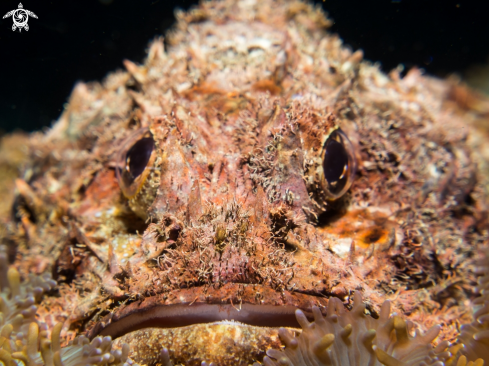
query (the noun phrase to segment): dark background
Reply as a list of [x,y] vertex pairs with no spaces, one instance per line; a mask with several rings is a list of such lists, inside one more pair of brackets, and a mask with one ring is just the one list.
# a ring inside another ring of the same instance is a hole
[[[122,60],[126,58],[136,62],[142,62],[149,41],[156,36],[164,33],[174,22],[173,12],[176,7],[187,9],[198,1],[140,0],[21,0],[25,8],[35,13],[39,19],[29,18],[30,31],[12,32],[12,18],[0,19],[0,130],[9,131],[20,129],[31,131],[47,126],[57,119],[76,81],[100,80],[109,72],[122,67]],[[338,33],[353,49],[363,48],[366,59],[380,62],[386,72],[402,63],[408,69],[415,65],[424,68],[428,73],[443,77],[453,73],[459,73],[476,64],[487,63],[489,54],[489,36],[488,7],[483,0],[464,1],[438,0],[328,0],[315,2],[325,8],[335,23],[330,31]],[[3,0],[0,4],[0,15],[17,8],[19,0]]]

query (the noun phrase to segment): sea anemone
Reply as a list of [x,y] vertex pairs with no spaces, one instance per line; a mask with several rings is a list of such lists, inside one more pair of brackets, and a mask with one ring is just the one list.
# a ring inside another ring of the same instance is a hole
[[[434,349],[430,343],[437,337],[440,330],[436,325],[424,334],[409,335],[410,324],[391,312],[390,301],[383,302],[378,320],[366,314],[361,292],[355,292],[352,309],[348,312],[339,299],[331,298],[325,318],[318,307],[313,307],[314,322],[309,322],[301,310],[296,311],[297,320],[303,329],[299,336],[293,335],[290,330],[281,327],[279,334],[286,348],[282,350],[269,349],[263,361],[266,366],[281,365],[388,365],[433,365],[482,366],[489,358],[489,251],[487,251],[478,272],[482,274],[479,280],[480,297],[475,300],[474,322],[463,326],[458,345],[448,350],[448,342],[442,342]],[[107,365],[134,365],[129,356],[129,346],[125,343],[120,350],[113,350],[111,337],[95,337],[91,342],[84,336],[79,336],[66,347],[61,348],[60,335],[63,326],[60,322],[52,328],[50,338],[46,324],[36,321],[37,304],[45,292],[51,291],[57,284],[49,275],[37,276],[31,275],[27,281],[21,282],[18,270],[9,267],[4,247],[0,247],[0,282],[3,286],[0,295],[0,364],[7,366],[17,365],[21,362],[28,366],[46,365],[50,366]],[[165,347],[160,354],[163,365],[172,365]],[[466,361],[483,356],[474,362]]]
[[417,365],[423,362],[428,365],[443,365],[435,362],[448,358],[449,354],[444,352],[448,346],[448,342],[443,342],[433,349],[431,343],[438,335],[440,328],[436,326],[432,327],[425,335],[417,334],[414,338],[409,335],[409,324],[400,317],[396,315],[391,316],[391,307],[389,301],[385,301],[382,305],[379,318],[375,319],[365,314],[365,307],[360,292],[355,292],[354,301],[351,311],[345,310],[341,300],[334,298],[330,299],[326,317],[321,314],[319,308],[313,306],[314,322],[310,323],[301,309],[296,311],[296,317],[302,328],[302,333],[297,337],[285,328],[280,328],[279,335],[286,346],[284,350],[268,350],[267,355],[264,359],[264,364],[268,366],[277,365],[379,365]]
[[461,326],[461,332],[459,339],[462,345],[460,353],[470,359],[482,358],[489,365],[489,248],[486,248],[484,255],[480,261],[477,271],[480,275],[477,288],[481,296],[476,299],[473,303],[474,307],[473,319],[472,323]]
[[40,277],[31,273],[26,281],[21,282],[19,272],[15,269],[8,266],[7,256],[5,247],[0,246],[0,326],[3,332],[7,332],[7,329],[17,333],[26,331],[30,323],[37,321],[35,316],[37,311],[36,303],[39,303],[44,293],[52,290],[57,284],[48,273]]
[[38,366],[43,364],[47,366],[120,365],[128,366],[135,364],[128,358],[129,346],[123,345],[121,350],[112,350],[112,337],[95,337],[91,342],[84,336],[77,337],[68,346],[61,348],[60,335],[62,328],[62,323],[56,324],[51,331],[50,338],[47,325],[39,322],[36,318],[37,307],[35,304],[40,302],[43,294],[53,289],[57,284],[49,274],[38,276],[31,274],[27,281],[21,282],[19,272],[13,268],[9,268],[5,248],[0,245],[0,366],[18,366],[20,361],[26,366]]
[[285,328],[280,328],[279,335],[286,347],[281,350],[269,349],[263,361],[266,366],[284,366],[333,365],[337,366],[356,365],[385,365],[389,366],[432,365],[482,366],[484,362],[489,362],[489,249],[486,249],[477,271],[481,276],[478,281],[478,289],[481,295],[473,303],[474,307],[473,322],[462,326],[458,344],[448,349],[449,344],[445,340],[433,348],[430,343],[437,337],[440,330],[438,326],[434,326],[424,334],[417,334],[412,338],[409,333],[410,324],[397,315],[391,315],[390,301],[383,302],[378,320],[366,314],[362,296],[358,291],[354,295],[354,301],[351,311],[347,311],[339,299],[331,297],[325,318],[318,308],[313,306],[314,322],[310,323],[301,310],[296,310],[296,316],[303,332],[297,337]]

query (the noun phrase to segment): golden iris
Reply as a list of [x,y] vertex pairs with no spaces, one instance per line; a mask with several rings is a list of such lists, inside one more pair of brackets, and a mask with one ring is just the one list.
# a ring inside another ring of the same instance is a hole
[[322,154],[323,182],[323,186],[329,199],[336,199],[344,195],[351,185],[353,180],[356,168],[356,164],[353,152],[353,146],[342,130],[338,128],[329,135],[323,146]]
[[139,192],[147,178],[154,164],[155,158],[155,143],[151,132],[145,128],[137,131],[129,138],[124,143],[118,158],[117,169],[117,176],[119,184],[125,197],[129,199],[133,198]]

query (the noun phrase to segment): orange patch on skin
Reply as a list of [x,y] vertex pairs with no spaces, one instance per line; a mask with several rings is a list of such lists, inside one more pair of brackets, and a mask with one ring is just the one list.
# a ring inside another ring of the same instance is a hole
[[220,95],[212,98],[209,103],[209,107],[215,108],[221,112],[225,114],[229,114],[243,109],[247,106],[248,102],[247,99],[234,92],[231,92],[221,96]]
[[221,95],[226,93],[222,90],[212,84],[208,83],[202,83],[202,84],[194,86],[190,89],[186,91],[183,93],[184,97],[192,101],[196,99],[198,95]]
[[379,212],[370,212],[366,210],[352,210],[323,229],[331,234],[335,234],[342,238],[352,238],[357,246],[364,248],[368,248],[372,244],[376,244],[382,247],[391,245],[395,234],[394,223],[388,219],[388,216]]
[[85,198],[82,202],[78,210],[78,214],[86,214],[90,211],[98,211],[103,207],[118,200],[120,193],[120,189],[115,175],[115,171],[111,169],[99,171],[88,186],[85,193]]
[[234,91],[228,92],[217,87],[209,83],[203,83],[193,87],[183,93],[184,97],[192,101],[203,99],[209,108],[218,110],[220,113],[229,114],[245,108],[248,102],[249,101],[238,92]]
[[371,244],[382,244],[380,245],[387,244],[390,240],[390,235],[391,231],[379,226],[372,226],[358,232],[355,237],[357,243],[363,246],[363,247],[367,247]]
[[278,95],[282,92],[282,88],[276,84],[273,80],[260,80],[253,84],[252,88],[254,91],[265,92],[270,92],[271,95]]
[[108,170],[100,171],[96,176],[92,182],[88,187],[86,191],[86,199],[93,201],[102,201],[111,200],[115,196],[119,196],[119,186],[116,179],[115,174],[115,170]]

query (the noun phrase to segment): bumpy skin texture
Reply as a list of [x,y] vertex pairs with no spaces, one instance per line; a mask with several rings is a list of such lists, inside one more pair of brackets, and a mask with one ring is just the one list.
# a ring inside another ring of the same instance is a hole
[[[63,335],[71,339],[77,334],[110,335],[130,344],[136,362],[158,363],[162,346],[167,348],[172,362],[198,365],[202,360],[222,365],[245,365],[262,360],[268,348],[280,348],[279,326],[299,327],[294,312],[299,307],[311,320],[313,305],[325,314],[330,298],[350,310],[354,293],[362,293],[367,313],[377,318],[384,300],[390,299],[392,311],[408,321],[409,330],[426,331],[434,325],[441,325],[441,340],[454,341],[459,333],[458,324],[471,322],[470,300],[476,297],[475,258],[487,237],[487,193],[489,170],[483,158],[485,135],[474,127],[488,116],[470,106],[470,93],[448,82],[422,76],[420,70],[410,70],[403,79],[396,70],[387,76],[342,45],[338,37],[325,32],[330,23],[317,8],[295,1],[208,1],[187,14],[179,13],[177,26],[165,39],[154,40],[143,66],[125,60],[125,70],[109,75],[103,83],[77,84],[62,116],[49,132],[31,135],[29,163],[16,183],[17,196],[10,219],[2,219],[2,237],[9,246],[12,261],[22,274],[51,272],[58,283],[57,292],[45,297],[38,312],[48,325],[64,320]],[[335,200],[326,188],[323,171],[324,145],[338,127],[350,138],[357,167],[348,166],[354,182],[347,193]],[[134,180],[125,178],[123,171],[141,158],[128,152],[145,137],[155,143],[147,165]],[[233,319],[247,324],[220,322]]]

